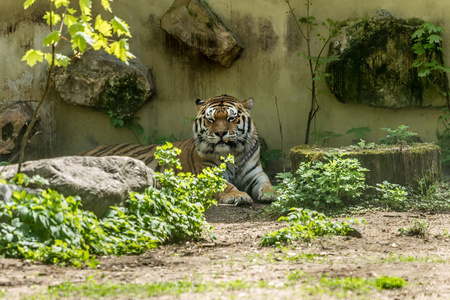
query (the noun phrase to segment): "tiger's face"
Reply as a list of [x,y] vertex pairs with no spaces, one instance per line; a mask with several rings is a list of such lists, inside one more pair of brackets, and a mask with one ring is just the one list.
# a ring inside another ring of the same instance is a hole
[[207,100],[203,100],[197,99],[196,103],[197,107],[197,117],[193,125],[194,137],[199,152],[203,154],[209,154],[226,155],[229,153],[233,154],[237,152],[243,151],[245,147],[250,141],[255,132],[255,128],[249,112],[253,106],[253,97],[243,102],[235,98],[227,95],[223,95]]

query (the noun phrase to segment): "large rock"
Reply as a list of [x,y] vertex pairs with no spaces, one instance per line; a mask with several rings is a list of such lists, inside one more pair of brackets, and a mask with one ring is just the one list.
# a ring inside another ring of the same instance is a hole
[[0,104],[0,161],[7,161],[18,153],[20,146],[22,136],[26,129],[32,118],[33,110],[30,105],[24,102],[18,102],[11,104],[11,103],[4,105]]
[[176,0],[168,11],[163,14],[161,21],[161,28],[180,41],[198,50],[209,58],[225,67],[229,67],[234,60],[239,56],[243,49],[232,32],[226,27],[218,16],[214,13],[205,0]]
[[[74,156],[70,157],[65,157],[25,162],[22,167],[22,173],[32,176],[37,174],[49,180],[49,185],[39,187],[41,188],[50,188],[59,192],[66,196],[73,195],[71,196],[80,195],[84,209],[92,211],[99,217],[103,217],[110,206],[118,205],[122,205],[132,191],[143,192],[148,186],[155,186],[155,173],[142,162],[133,158],[112,156],[108,157],[89,157]],[[15,174],[17,170],[17,165],[6,166],[2,173],[2,177],[6,179],[12,178]]]
[[123,115],[130,116],[140,108],[155,92],[151,69],[149,67],[130,62],[128,65],[113,56],[101,51],[95,51],[91,50],[86,52],[78,59],[74,61],[55,78],[55,86],[61,97],[67,103],[89,107],[106,112],[112,111],[118,115]]
[[[412,49],[413,44],[412,35],[418,28],[423,21],[415,19],[407,21],[395,18],[388,12],[380,9],[369,21],[362,21],[342,28],[342,33],[331,41],[329,55],[340,55],[340,60],[328,64],[326,70],[332,76],[327,78],[328,87],[340,102],[347,103],[364,103],[376,106],[392,108],[425,106],[442,107],[446,103],[443,95],[424,78],[419,78],[417,68],[413,68],[413,62],[416,57]],[[433,79],[443,91],[443,77],[437,74],[433,74]]]

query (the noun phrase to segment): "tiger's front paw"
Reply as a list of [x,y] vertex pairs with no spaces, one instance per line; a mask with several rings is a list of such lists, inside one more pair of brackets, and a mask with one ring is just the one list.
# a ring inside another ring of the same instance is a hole
[[253,203],[252,199],[248,194],[244,192],[237,191],[235,192],[231,192],[224,195],[220,198],[219,202],[221,203],[228,204],[232,204],[238,206],[250,205],[250,207]]
[[275,190],[271,187],[263,187],[259,193],[259,197],[258,198],[260,202],[266,203],[270,203],[276,201],[277,199],[275,192]]

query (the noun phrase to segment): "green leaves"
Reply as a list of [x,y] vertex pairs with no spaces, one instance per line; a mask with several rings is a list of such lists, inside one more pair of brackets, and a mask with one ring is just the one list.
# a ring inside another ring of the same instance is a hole
[[[43,41],[43,47],[54,46],[62,40],[69,41],[72,49],[76,53],[82,53],[91,47],[95,50],[103,50],[127,63],[128,59],[134,58],[129,49],[128,40],[123,37],[131,37],[128,24],[116,16],[113,16],[111,20],[103,20],[100,14],[93,19],[91,15],[92,11],[92,0],[78,0],[79,12],[71,7],[71,0],[51,0],[51,9],[44,14],[43,18],[50,27],[52,31]],[[67,66],[70,60],[60,53],[56,53],[54,58],[49,56],[53,55],[54,52],[32,49],[21,59],[27,62],[28,65],[33,66],[38,62],[43,62],[44,58],[50,63],[54,61],[57,66]],[[111,13],[111,0],[100,0],[101,5],[107,12]],[[33,4],[35,0],[26,0],[24,3],[25,10]],[[58,25],[59,30],[54,31],[55,25]],[[63,27],[59,23],[63,21]],[[114,36],[117,40],[113,40]],[[63,11],[61,7],[65,8]]]
[[364,172],[369,171],[362,167],[357,159],[345,158],[345,154],[331,152],[325,155],[323,161],[314,161],[300,164],[294,177],[291,173],[279,175],[281,182],[275,188],[277,192],[278,200],[271,205],[282,214],[287,213],[291,207],[299,207],[319,209],[328,209],[341,207],[358,198],[366,188]]
[[55,43],[56,44],[60,39],[60,32],[58,31],[52,31],[45,39],[44,37],[43,45],[46,46],[50,46],[50,45]]
[[90,15],[91,14],[91,10],[92,6],[91,0],[79,0],[80,9],[82,13],[82,14],[86,15]]
[[36,0],[26,0],[24,3],[24,9],[26,9],[30,7],[32,5],[33,5]]
[[289,226],[273,232],[269,232],[261,238],[261,246],[278,246],[284,243],[290,243],[298,240],[308,242],[312,241],[316,237],[328,235],[346,235],[348,232],[353,230],[350,226],[353,222],[358,224],[364,222],[363,220],[353,219],[347,219],[346,221],[338,222],[333,222],[330,217],[316,211],[300,208],[291,208],[288,215],[285,217],[280,217],[278,221],[285,221],[289,223]]
[[32,67],[38,62],[43,62],[44,55],[42,51],[38,50],[37,50],[32,49],[28,50],[21,60],[22,61],[26,61],[27,64]]
[[[213,237],[212,228],[205,220],[204,211],[217,202],[212,198],[215,193],[222,192],[226,185],[221,173],[227,168],[223,165],[216,168],[207,168],[198,176],[188,173],[175,174],[171,169],[157,175],[162,188],[149,188],[143,193],[131,193],[125,207],[112,207],[103,219],[99,220],[93,213],[81,209],[81,199],[77,197],[65,197],[55,191],[47,190],[35,195],[16,191],[12,198],[0,203],[0,256],[22,258],[56,264],[69,264],[79,267],[84,266],[95,267],[97,263],[94,258],[98,255],[113,255],[138,254],[167,241],[175,241],[200,238],[204,232]],[[158,155],[178,165],[176,155],[181,152],[168,144],[158,149]],[[18,181],[23,181],[27,176],[18,176]]]

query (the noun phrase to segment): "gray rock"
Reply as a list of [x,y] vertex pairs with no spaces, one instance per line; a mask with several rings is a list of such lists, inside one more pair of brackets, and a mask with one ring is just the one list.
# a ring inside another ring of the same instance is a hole
[[[42,188],[50,188],[57,191],[66,196],[80,196],[83,205],[83,209],[93,211],[99,218],[103,217],[110,206],[118,205],[122,205],[132,191],[139,192],[143,192],[148,186],[155,186],[155,172],[140,161],[132,158],[111,156],[107,157],[89,157],[74,156],[70,157],[63,157],[25,162],[22,166],[22,172],[28,176],[39,175],[49,180],[49,185],[39,186]],[[2,172],[2,177],[6,179],[12,178],[15,174],[17,170],[17,165],[5,166]]]
[[151,98],[155,91],[151,70],[149,67],[130,62],[128,65],[113,56],[101,51],[97,51],[89,50],[82,55],[80,59],[76,59],[55,78],[55,87],[64,101],[70,104],[85,106],[106,112],[111,111],[119,115],[123,115],[130,116],[140,108],[147,101]]
[[0,160],[3,161],[9,160],[13,156],[18,153],[20,147],[21,139],[27,124],[30,122],[33,114],[33,110],[30,105],[24,102],[17,102],[15,103],[0,104]]
[[161,20],[161,28],[174,37],[183,43],[198,50],[209,58],[225,67],[229,67],[234,60],[239,56],[243,49],[232,32],[226,27],[218,16],[214,13],[205,0],[176,0],[168,11],[165,12]]
[[[332,76],[327,79],[328,87],[340,102],[347,103],[363,103],[375,106],[391,108],[412,107],[424,107],[428,106],[439,107],[445,106],[446,101],[443,95],[425,79],[418,76],[418,70],[412,66],[415,55],[412,49],[412,35],[418,28],[423,21],[415,19],[405,21],[394,17],[388,12],[380,9],[372,18],[367,21],[357,22],[342,28],[342,33],[331,41],[329,55],[340,55],[340,60],[328,64],[326,70]],[[432,75],[435,82],[443,89],[443,77],[437,73]]]

